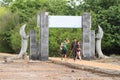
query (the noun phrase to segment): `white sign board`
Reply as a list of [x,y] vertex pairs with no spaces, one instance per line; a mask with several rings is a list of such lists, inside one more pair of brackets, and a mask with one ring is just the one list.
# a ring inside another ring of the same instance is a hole
[[81,24],[82,22],[82,17],[80,16],[49,16],[48,20],[49,18],[49,21],[48,25],[50,25],[47,27],[54,28],[82,28]]

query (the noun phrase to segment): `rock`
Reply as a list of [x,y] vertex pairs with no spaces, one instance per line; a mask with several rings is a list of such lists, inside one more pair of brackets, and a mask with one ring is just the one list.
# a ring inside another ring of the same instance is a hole
[[75,72],[73,69],[71,72]]

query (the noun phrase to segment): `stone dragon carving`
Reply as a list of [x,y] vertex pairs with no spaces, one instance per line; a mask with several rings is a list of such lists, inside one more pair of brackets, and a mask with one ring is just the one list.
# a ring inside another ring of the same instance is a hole
[[25,30],[26,24],[24,24],[20,29],[21,42],[21,48],[20,52],[18,56],[18,58],[22,58],[27,54],[26,50],[27,52],[28,43],[28,39],[29,35],[26,35]]
[[101,41],[103,37],[103,30],[98,24],[98,33],[96,35],[96,51],[97,53],[99,58],[109,58],[103,54],[101,47]]
[[29,35],[26,35],[25,30],[26,24],[24,24],[20,29],[20,33],[19,31],[21,38],[21,49],[19,55],[18,55],[15,57],[11,57],[6,59],[5,62],[8,62],[13,60],[22,58],[23,59],[27,53],[26,50],[27,52],[28,42]]

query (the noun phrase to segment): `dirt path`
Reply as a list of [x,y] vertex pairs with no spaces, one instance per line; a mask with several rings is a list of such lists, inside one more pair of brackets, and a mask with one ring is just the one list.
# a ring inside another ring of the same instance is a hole
[[28,62],[25,60],[17,60],[13,62],[6,62],[8,63],[2,62],[3,59],[1,58],[6,56],[8,57],[12,55],[7,56],[9,55],[0,55],[0,80],[120,80],[120,77],[110,76],[106,74],[103,74],[91,72],[75,69],[67,67],[67,66],[55,64],[50,61],[45,62],[39,61],[32,61]]
[[10,63],[1,63],[0,66],[0,80],[35,80],[33,79],[38,80],[120,80],[120,78],[116,77],[112,77],[104,74],[94,73],[89,72],[75,69],[69,68],[65,66],[57,65],[50,62],[28,62],[30,63],[22,62],[14,62]]

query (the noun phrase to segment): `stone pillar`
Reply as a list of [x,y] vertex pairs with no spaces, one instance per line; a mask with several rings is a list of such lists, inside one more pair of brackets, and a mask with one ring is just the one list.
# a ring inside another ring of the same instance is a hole
[[95,57],[95,30],[91,30],[91,59],[94,59]]
[[39,51],[39,60],[44,61],[48,60],[49,48],[49,34],[48,21],[48,13],[46,12],[41,12],[40,17],[40,38]]
[[29,54],[30,57],[29,58],[33,60],[37,60],[38,58],[38,47],[36,41],[36,34],[34,30],[31,30],[30,33],[30,56]]
[[91,27],[91,17],[89,13],[84,13],[82,16],[82,32],[83,30],[82,39],[82,53],[83,59],[90,59],[91,57],[91,29],[90,31]]

